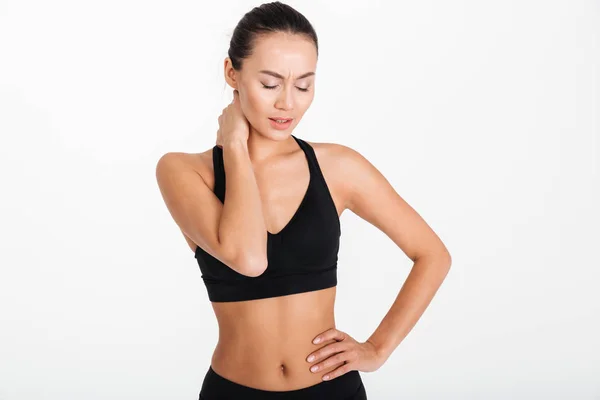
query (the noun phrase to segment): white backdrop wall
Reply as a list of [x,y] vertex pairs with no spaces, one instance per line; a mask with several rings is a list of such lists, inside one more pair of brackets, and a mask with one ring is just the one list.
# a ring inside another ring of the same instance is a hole
[[[313,23],[321,40],[315,100],[294,134],[309,141],[343,143],[365,155],[442,238],[452,254],[452,269],[423,317],[380,370],[362,375],[370,399],[600,399],[600,220],[599,133],[600,4],[595,1],[337,1],[289,1]],[[164,205],[155,181],[154,168],[159,157],[167,151],[201,152],[213,146],[220,110],[232,100],[222,70],[231,34],[240,17],[260,2],[139,1],[125,0],[103,2],[0,0],[0,400],[49,399],[196,399],[217,338],[217,324],[194,257]],[[336,320],[338,328],[365,341],[386,314],[413,263],[382,233],[347,210],[343,215]]]

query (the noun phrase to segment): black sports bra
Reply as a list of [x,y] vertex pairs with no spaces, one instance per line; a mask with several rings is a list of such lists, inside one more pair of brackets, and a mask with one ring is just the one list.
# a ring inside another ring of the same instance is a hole
[[[337,262],[341,229],[336,207],[320,168],[313,148],[306,142],[292,135],[305,154],[308,164],[310,175],[309,185],[302,201],[291,219],[280,232],[274,234],[267,231],[267,251],[268,265],[264,273],[256,277],[251,277],[238,273],[197,246],[195,253],[209,297],[211,302],[230,302],[275,297],[324,289],[337,285]],[[215,178],[214,192],[223,204],[225,200],[225,173],[222,149],[215,145],[213,149],[213,162]]]

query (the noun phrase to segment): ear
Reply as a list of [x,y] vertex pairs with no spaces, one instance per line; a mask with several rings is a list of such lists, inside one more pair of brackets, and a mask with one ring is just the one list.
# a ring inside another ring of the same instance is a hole
[[237,71],[233,68],[231,60],[229,57],[226,57],[224,61],[224,78],[228,85],[234,89],[238,89],[238,81],[237,83],[238,76]]

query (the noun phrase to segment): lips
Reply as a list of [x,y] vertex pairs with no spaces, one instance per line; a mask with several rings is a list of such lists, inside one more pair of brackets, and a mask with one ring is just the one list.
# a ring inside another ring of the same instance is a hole
[[292,118],[280,117],[271,117],[273,118],[268,118],[275,121],[278,120],[287,121],[285,122],[292,120]]
[[271,127],[274,129],[279,130],[286,130],[290,128],[292,124],[293,119],[284,117],[285,122],[279,122],[272,118],[269,118]]

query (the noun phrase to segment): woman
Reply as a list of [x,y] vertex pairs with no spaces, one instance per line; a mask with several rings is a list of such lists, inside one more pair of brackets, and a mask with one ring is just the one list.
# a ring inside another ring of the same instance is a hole
[[[303,15],[285,4],[275,2],[256,7],[244,16],[234,31],[224,69],[226,82],[234,89],[234,100],[221,113],[215,146],[201,154],[167,153],[157,163],[157,178],[165,203],[196,257],[219,325],[219,339],[200,391],[200,399],[367,399],[359,371],[375,371],[381,366],[419,318],[451,266],[449,253],[436,235],[411,207],[403,201],[377,169],[357,152],[340,144],[307,142],[291,134],[314,98],[318,42],[313,28]],[[338,217],[348,208],[386,233],[416,264],[389,313],[373,335],[366,342],[358,342],[346,333],[336,329],[334,316],[337,258],[341,231]]]

